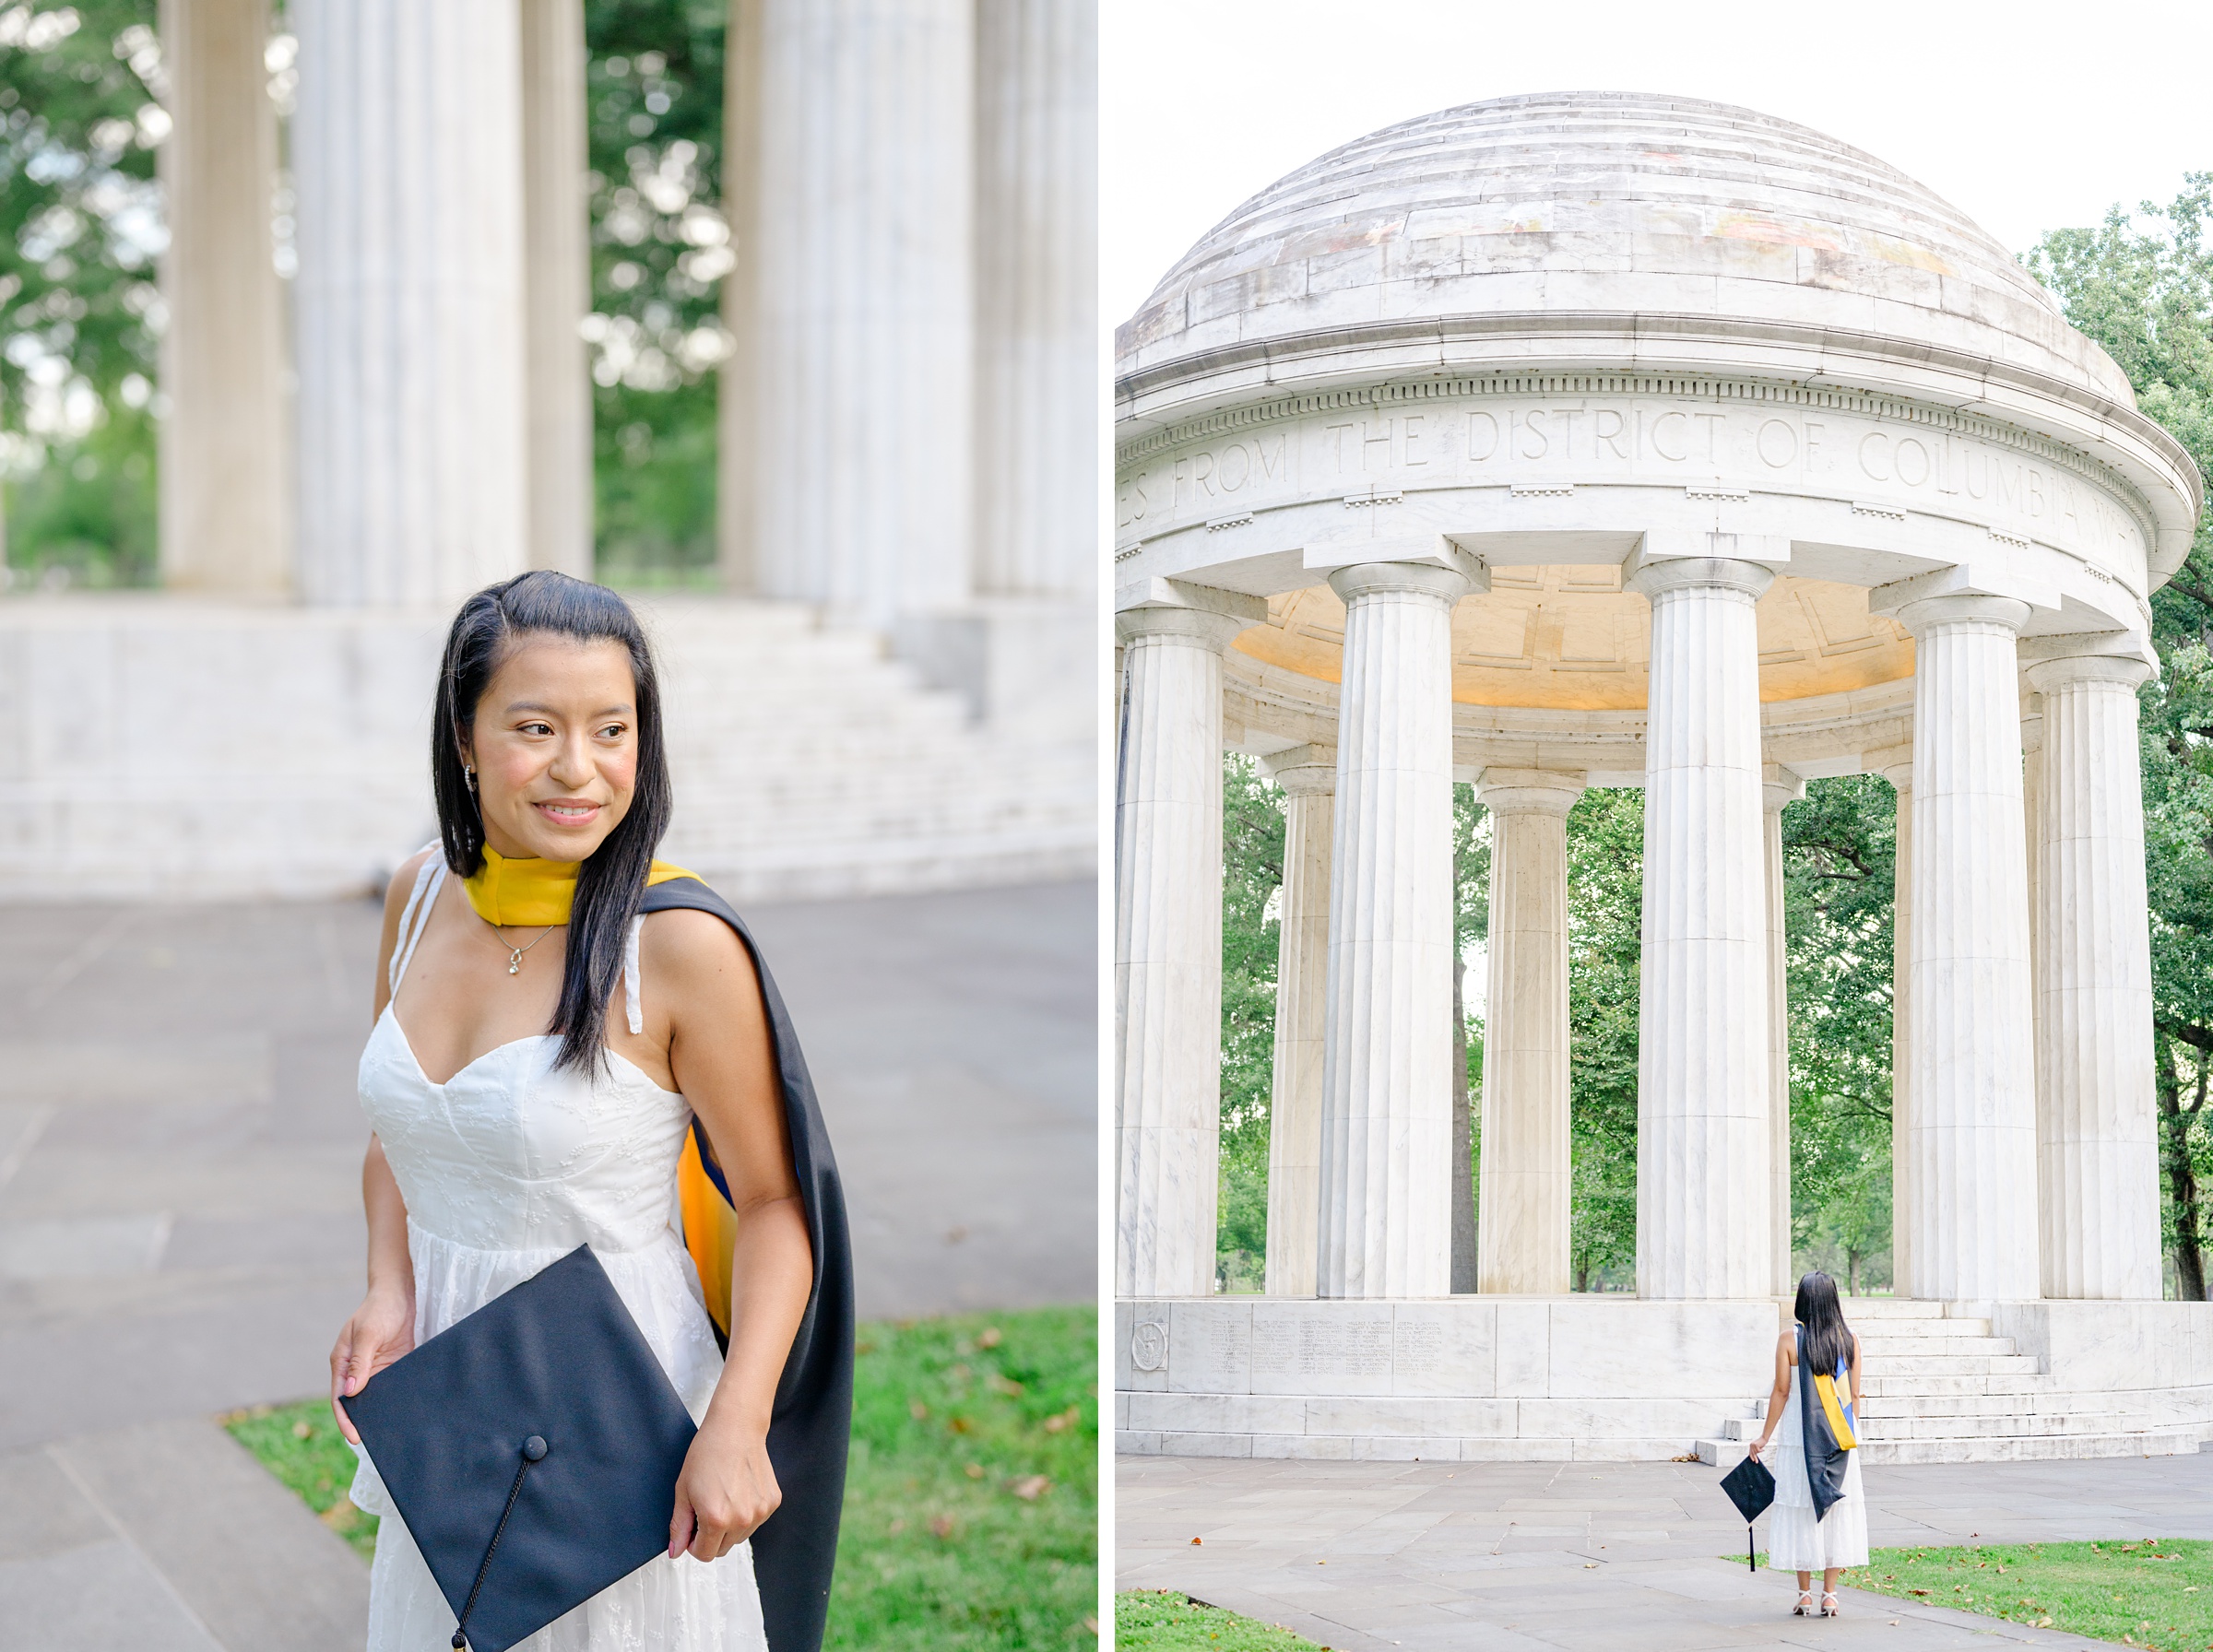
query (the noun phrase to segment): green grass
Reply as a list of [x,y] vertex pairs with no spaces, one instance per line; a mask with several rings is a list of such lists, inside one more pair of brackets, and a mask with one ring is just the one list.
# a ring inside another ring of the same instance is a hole
[[325,1398],[279,1407],[259,1406],[227,1414],[221,1419],[228,1431],[366,1561],[373,1554],[377,1517],[355,1507],[346,1496],[356,1469],[356,1457],[338,1429]]
[[2213,1542],[2148,1540],[2139,1542],[2114,1541],[1872,1550],[1869,1567],[1844,1575],[1845,1586],[2165,1652],[2213,1648]]
[[1316,1652],[1315,1644],[1284,1630],[1191,1600],[1178,1592],[1141,1590],[1118,1593],[1115,1598],[1115,1628],[1117,1647],[1142,1652]]
[[1096,1645],[1096,1311],[1085,1306],[862,1327],[859,1342],[852,1459],[826,1646],[885,1652],[976,1652]]
[[[858,1336],[852,1457],[825,1648],[832,1652],[1026,1652],[1096,1646],[1097,1553],[1095,1310],[1086,1306],[861,1326]],[[373,1552],[376,1520],[345,1501],[354,1464],[324,1399],[239,1411],[223,1419],[232,1434],[366,1559]]]

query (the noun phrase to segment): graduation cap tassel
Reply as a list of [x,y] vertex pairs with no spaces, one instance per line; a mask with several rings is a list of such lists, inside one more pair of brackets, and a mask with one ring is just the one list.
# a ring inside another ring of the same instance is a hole
[[1756,1552],[1754,1545],[1754,1529],[1751,1523],[1747,1521],[1747,1561],[1748,1570],[1757,1571]]
[[464,1652],[467,1646],[466,1625],[475,1605],[493,1555],[496,1552],[529,1469],[533,1464],[545,1457],[548,1447],[542,1437],[533,1434],[521,1446],[522,1458],[491,1542],[479,1565],[468,1597],[460,1614],[451,1642],[454,1652]]

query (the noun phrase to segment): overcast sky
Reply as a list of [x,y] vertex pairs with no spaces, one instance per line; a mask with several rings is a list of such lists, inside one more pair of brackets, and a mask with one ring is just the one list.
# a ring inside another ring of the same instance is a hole
[[2102,6],[1923,0],[1920,4],[1791,6],[1734,0],[1527,0],[1510,6],[1475,0],[1107,0],[1102,6],[1102,307],[1109,324],[1126,318],[1187,248],[1246,197],[1328,148],[1395,121],[1483,98],[1573,88],[1660,91],[1736,103],[1821,130],[1872,152],[1942,194],[2017,253],[2046,229],[2096,221],[2112,201],[2171,200],[2187,170],[2213,170],[2213,104],[2205,88],[2213,34],[2213,0],[2110,0]]

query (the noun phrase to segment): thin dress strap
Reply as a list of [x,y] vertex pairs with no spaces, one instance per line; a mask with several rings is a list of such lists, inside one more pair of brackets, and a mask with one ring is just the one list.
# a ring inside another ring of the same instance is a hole
[[442,856],[433,855],[420,870],[408,901],[403,911],[388,976],[388,997],[395,997],[414,952],[426,928],[446,870]]
[[629,1031],[634,1036],[644,1032],[640,961],[640,944],[644,917],[639,915],[631,921],[625,940],[623,974]]

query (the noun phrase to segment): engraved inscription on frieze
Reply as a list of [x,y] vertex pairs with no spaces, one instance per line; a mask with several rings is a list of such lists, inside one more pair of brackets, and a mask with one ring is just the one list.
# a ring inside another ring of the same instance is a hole
[[1627,392],[1616,395],[1487,396],[1470,402],[1433,401],[1417,412],[1387,406],[1340,408],[1153,454],[1126,470],[1119,482],[1120,525],[1141,535],[1237,510],[1401,487],[1408,491],[1473,487],[1659,483],[1882,500],[1938,515],[2003,523],[2011,530],[2127,567],[2141,551],[2141,532],[2127,510],[2075,461],[1973,431],[1884,411],[1879,406],[1790,405],[1763,397],[1695,403]]

